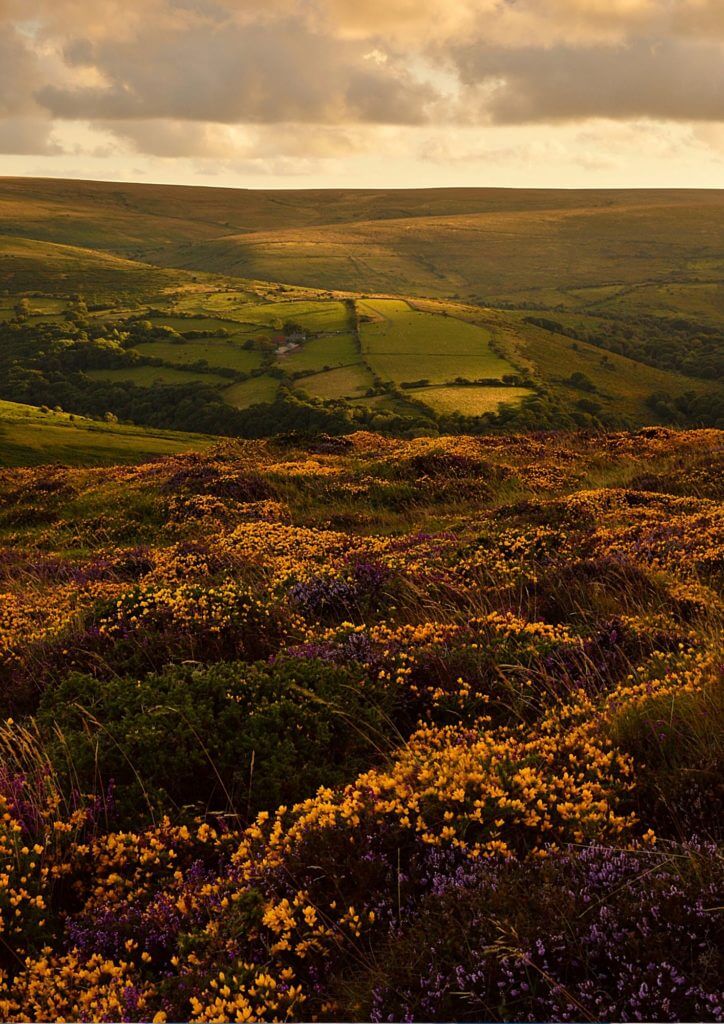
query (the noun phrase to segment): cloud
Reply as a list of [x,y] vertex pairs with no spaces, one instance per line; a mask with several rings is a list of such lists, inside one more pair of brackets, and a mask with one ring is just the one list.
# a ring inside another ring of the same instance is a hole
[[[227,124],[410,125],[450,121],[511,123],[569,119],[649,117],[682,120],[724,120],[724,26],[724,0],[454,0],[269,0],[264,5],[240,0],[127,0],[123,17],[119,0],[99,0],[109,18],[80,17],[88,6],[85,0],[39,0],[38,39],[61,54],[67,76],[40,84],[32,95],[53,118],[138,122],[159,120]],[[174,142],[170,129],[154,140],[152,131],[145,132],[150,152],[167,144],[183,150],[181,133]],[[212,154],[225,145],[218,135],[204,130]],[[138,141],[144,133],[138,128],[127,129]],[[190,152],[197,143],[189,138],[184,144]]]
[[27,117],[17,117],[0,120],[0,153],[5,154],[30,155],[54,155],[64,153],[64,148],[53,138],[53,123],[46,119]]
[[[724,125],[724,0],[263,0],[0,0],[0,152],[37,155],[61,162],[61,153],[131,167],[144,161],[170,175],[172,163],[209,175],[232,166],[239,175],[288,175],[343,172],[355,162],[374,174],[415,159],[403,140],[416,132],[432,141],[420,158],[428,167],[443,170],[490,164],[535,170],[545,159],[605,170],[618,125],[625,129],[615,161],[622,167],[636,149],[637,133],[647,132],[646,151],[654,162],[658,143],[646,125],[656,125],[662,140],[669,125],[677,139],[689,138],[693,149],[676,151],[682,167],[706,150],[713,162],[721,152],[719,126]],[[591,154],[583,128],[607,133]],[[547,150],[542,128],[566,141]],[[524,135],[509,138],[506,133],[520,128]]]
[[724,120],[724,50],[716,44],[636,39],[624,45],[572,47],[568,44],[539,49],[532,47],[516,49],[470,45],[456,49],[454,58],[464,84],[469,87],[484,87],[477,110],[499,123],[533,122],[595,118],[627,118],[646,117],[677,120]]
[[0,116],[6,116],[34,111],[36,106],[33,100],[33,89],[39,78],[39,71],[36,60],[23,35],[11,26],[0,25],[0,91]]
[[240,127],[208,123],[161,119],[126,121],[92,121],[92,129],[114,135],[137,152],[164,158],[188,157],[216,161],[319,159],[334,158],[365,150],[369,143],[368,134],[364,131],[317,125],[311,134],[307,127],[294,124],[265,125]]
[[108,85],[76,88],[49,85],[36,91],[37,100],[55,117],[106,119],[170,118],[225,123],[268,123],[294,121],[309,123],[373,122],[378,123],[417,123],[425,118],[425,107],[436,98],[432,89],[394,61],[381,64],[363,59],[369,47],[357,42],[338,40],[308,30],[300,20],[293,19],[282,22],[241,26],[231,22],[207,23],[190,32],[182,28],[170,33],[149,32],[139,41],[73,39],[63,51],[69,64],[94,66]]

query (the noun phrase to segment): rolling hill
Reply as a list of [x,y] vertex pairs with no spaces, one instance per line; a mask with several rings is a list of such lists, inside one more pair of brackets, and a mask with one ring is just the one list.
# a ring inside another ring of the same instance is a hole
[[187,275],[162,269],[97,250],[35,239],[6,235],[0,237],[0,293],[45,292],[64,295],[81,292],[89,296],[115,299],[124,298],[150,297],[174,286]]
[[665,303],[678,310],[691,305],[690,291],[712,288],[720,293],[724,276],[724,190],[638,190],[460,189],[268,191],[33,179],[0,178],[0,233],[101,250],[165,266],[325,288],[445,297],[484,301],[580,306],[609,302],[622,291],[655,289],[643,302],[658,308],[661,285],[675,286]]
[[721,372],[724,338],[724,191],[590,191],[493,189],[258,191],[33,179],[0,179],[0,398],[68,410],[102,420],[106,413],[156,430],[258,436],[285,429],[342,432],[362,427],[394,433],[637,426],[661,423],[718,424],[722,414],[714,382]]

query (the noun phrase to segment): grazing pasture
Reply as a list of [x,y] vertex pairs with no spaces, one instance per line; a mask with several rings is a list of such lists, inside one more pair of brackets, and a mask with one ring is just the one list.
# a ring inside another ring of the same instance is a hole
[[247,323],[260,324],[268,327],[277,325],[281,327],[285,321],[292,321],[299,324],[306,332],[322,332],[343,331],[349,329],[349,316],[344,303],[336,301],[291,301],[252,304],[238,309],[238,318]]
[[[514,367],[490,349],[491,333],[486,330],[453,317],[412,309],[408,303],[390,299],[366,299],[358,303],[362,352],[371,369],[384,378],[399,382],[427,379],[439,384],[457,377],[473,380],[484,378],[501,378],[504,374],[514,372]],[[364,322],[365,315],[373,317],[372,322]]]
[[236,408],[243,409],[254,405],[273,401],[279,389],[279,381],[271,376],[260,375],[241,382],[236,383],[224,389],[222,395],[225,401]]
[[147,318],[151,323],[171,328],[180,334],[192,331],[202,331],[220,335],[226,333],[234,335],[242,332],[242,326],[233,320],[202,316],[193,316],[184,317],[164,314],[162,315],[152,315]]
[[501,403],[517,404],[524,398],[534,393],[528,388],[510,387],[474,386],[435,386],[410,390],[409,395],[428,405],[437,413],[448,414],[458,412],[467,416],[477,416],[491,412],[497,412]]
[[180,344],[173,341],[154,341],[145,343],[136,349],[141,355],[162,359],[165,363],[185,366],[202,360],[208,363],[210,367],[220,367],[247,372],[260,366],[261,357],[258,352],[246,350],[235,341],[211,340],[188,340]]
[[303,377],[296,383],[296,387],[312,397],[326,400],[349,399],[361,396],[369,388],[373,385],[374,379],[368,368],[362,363],[356,363]]
[[326,366],[333,367],[358,362],[360,354],[356,337],[348,332],[309,339],[301,344],[298,348],[283,355],[279,360],[280,364],[289,371],[306,370],[321,370]]

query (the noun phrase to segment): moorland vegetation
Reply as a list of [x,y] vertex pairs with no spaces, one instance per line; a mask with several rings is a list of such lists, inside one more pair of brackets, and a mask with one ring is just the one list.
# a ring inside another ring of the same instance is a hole
[[721,882],[722,701],[717,682],[722,540],[720,434],[648,428],[632,433],[394,439],[372,434],[239,442],[123,468],[19,468],[0,473],[2,754],[0,1013],[5,1020],[647,1020],[720,1020],[721,947],[716,913]]

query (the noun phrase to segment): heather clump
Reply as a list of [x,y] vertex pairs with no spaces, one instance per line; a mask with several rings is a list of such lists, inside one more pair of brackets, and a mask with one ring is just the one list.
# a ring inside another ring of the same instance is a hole
[[426,900],[413,927],[391,930],[384,969],[372,967],[352,988],[360,1019],[385,1020],[573,1020],[719,1020],[724,1009],[720,992],[721,951],[715,906],[723,879],[720,860],[714,847],[673,845],[659,851],[635,852],[594,846],[584,850],[556,853],[535,864],[487,862],[461,881],[450,885],[441,897]]

